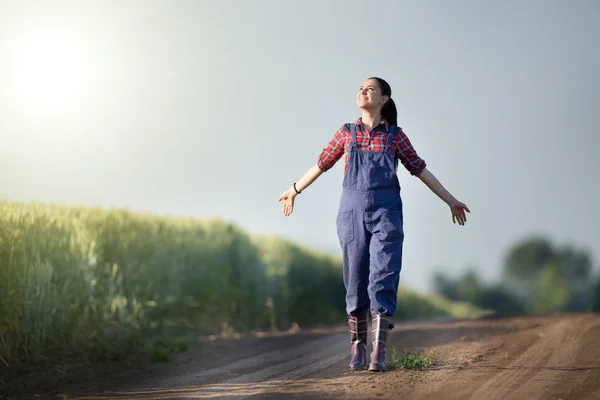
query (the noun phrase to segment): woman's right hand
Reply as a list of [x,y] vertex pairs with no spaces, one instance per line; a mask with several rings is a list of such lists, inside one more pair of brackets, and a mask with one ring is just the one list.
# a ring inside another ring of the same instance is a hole
[[293,187],[290,187],[290,188],[283,192],[280,196],[278,200],[280,203],[283,199],[283,212],[284,216],[288,216],[292,213],[294,205],[294,200],[297,195],[297,194]]
[[280,203],[283,199],[283,212],[284,216],[289,216],[293,210],[295,197],[298,195],[297,188],[301,192],[305,190],[323,173],[318,164],[316,164],[308,170],[304,175],[295,185],[291,187],[281,194],[278,200]]

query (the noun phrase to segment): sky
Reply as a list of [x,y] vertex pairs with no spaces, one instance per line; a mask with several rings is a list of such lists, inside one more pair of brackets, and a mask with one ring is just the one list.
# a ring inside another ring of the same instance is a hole
[[340,255],[335,225],[343,175],[342,160],[297,197],[294,213],[285,218],[277,198],[314,164],[340,125],[360,117],[355,98],[359,85],[373,75],[389,81],[401,126],[432,173],[471,210],[466,226],[453,225],[449,208],[418,179],[399,166],[405,233],[401,284],[430,292],[432,275],[437,269],[453,276],[473,266],[486,281],[498,278],[507,248],[531,235],[543,235],[558,245],[571,244],[587,250],[600,264],[600,180],[600,137],[600,1],[516,0],[499,2],[428,0],[227,1],[223,0],[41,2],[0,0],[0,195],[1,199],[126,208],[134,211],[201,218],[216,216],[237,223],[248,232],[280,236],[317,249]]

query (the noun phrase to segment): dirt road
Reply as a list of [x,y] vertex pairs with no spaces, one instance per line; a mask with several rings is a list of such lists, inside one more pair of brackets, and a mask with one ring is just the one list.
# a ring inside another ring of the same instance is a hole
[[600,399],[600,316],[593,314],[452,322],[398,324],[391,333],[390,348],[422,351],[435,363],[425,371],[396,370],[383,373],[349,372],[345,368],[349,358],[349,335],[344,327],[333,329],[209,341],[197,344],[168,364],[156,364],[121,372],[107,380],[65,387],[62,392],[72,399],[314,399],[502,399]]

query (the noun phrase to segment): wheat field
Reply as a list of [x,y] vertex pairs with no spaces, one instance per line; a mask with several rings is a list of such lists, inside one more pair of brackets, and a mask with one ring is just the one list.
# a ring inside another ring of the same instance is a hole
[[[294,324],[345,323],[344,294],[340,259],[279,238],[251,235],[236,225],[217,219],[202,220],[145,214],[124,210],[31,203],[0,202],[0,361],[4,366],[71,356],[83,356],[90,360],[116,358],[146,346],[149,340],[167,332],[189,331],[204,335],[255,329],[285,329]],[[417,294],[403,289],[400,294],[399,317],[446,315],[468,316],[480,311],[473,307]]]

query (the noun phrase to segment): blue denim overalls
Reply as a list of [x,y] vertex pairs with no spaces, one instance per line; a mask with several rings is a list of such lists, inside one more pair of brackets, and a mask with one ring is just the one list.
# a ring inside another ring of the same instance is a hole
[[343,278],[346,289],[346,311],[349,316],[365,315],[370,309],[371,315],[381,315],[393,316],[396,310],[399,279],[402,262],[402,253],[404,234],[402,204],[394,154],[391,144],[393,135],[400,131],[398,127],[390,125],[385,149],[382,153],[357,149],[356,126],[352,122],[351,127],[352,141],[349,147],[348,167],[343,182],[343,190],[336,222],[338,236],[343,252]]

